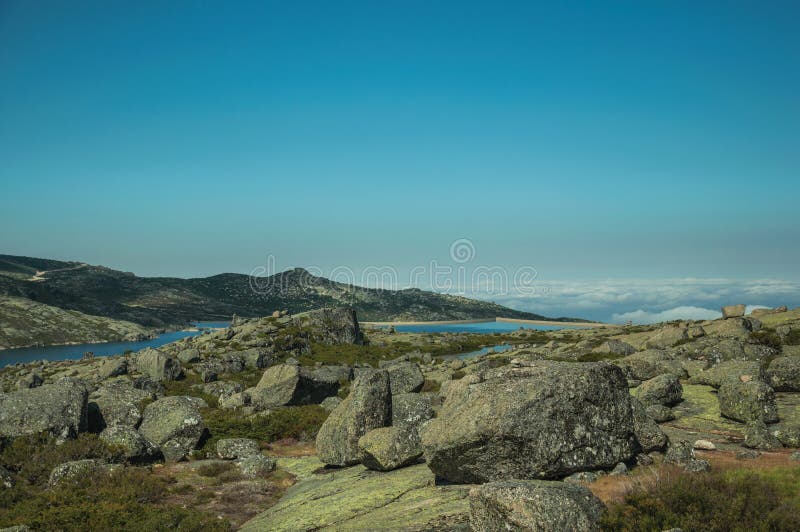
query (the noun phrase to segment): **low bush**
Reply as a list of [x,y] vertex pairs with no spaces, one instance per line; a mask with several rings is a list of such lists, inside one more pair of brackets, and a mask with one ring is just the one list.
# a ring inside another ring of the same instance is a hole
[[619,503],[611,504],[602,524],[603,530],[624,531],[656,531],[678,528],[683,530],[724,531],[800,531],[800,467],[790,469],[774,468],[755,470],[713,470],[707,473],[690,474],[669,470],[656,482],[638,485]]
[[238,412],[228,410],[204,409],[202,416],[211,436],[203,443],[203,450],[214,451],[218,439],[231,438],[251,438],[265,444],[282,439],[291,438],[303,441],[314,439],[319,429],[330,413],[318,405],[307,405],[280,408],[266,415],[249,418]]

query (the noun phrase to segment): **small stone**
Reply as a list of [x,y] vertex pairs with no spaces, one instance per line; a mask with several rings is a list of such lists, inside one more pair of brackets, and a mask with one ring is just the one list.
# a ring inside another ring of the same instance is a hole
[[248,456],[237,461],[236,464],[239,468],[243,476],[249,479],[256,479],[264,477],[269,473],[275,470],[276,466],[276,460],[264,456],[260,454],[257,454]]
[[695,450],[705,450],[709,451],[716,450],[716,446],[712,442],[708,440],[702,439],[695,441],[693,446]]

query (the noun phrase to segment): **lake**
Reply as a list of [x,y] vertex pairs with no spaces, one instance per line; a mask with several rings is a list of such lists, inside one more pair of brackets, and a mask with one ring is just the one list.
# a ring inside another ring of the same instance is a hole
[[491,351],[495,353],[501,353],[513,349],[513,345],[506,344],[494,345],[496,346],[485,347],[481,349],[464,353],[449,355],[438,357],[444,360],[462,359],[463,360],[486,354]]
[[148,347],[155,348],[191,336],[202,334],[204,329],[226,328],[230,322],[216,321],[212,322],[194,322],[194,326],[200,330],[170,332],[162,334],[155,338],[141,341],[94,343],[20,348],[0,350],[0,368],[17,363],[27,363],[42,360],[55,361],[81,359],[84,352],[91,351],[96,356],[106,356],[123,354],[127,351],[137,351]]

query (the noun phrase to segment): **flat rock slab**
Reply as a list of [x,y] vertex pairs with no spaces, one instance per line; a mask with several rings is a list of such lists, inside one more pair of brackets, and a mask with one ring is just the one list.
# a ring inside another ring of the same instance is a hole
[[[425,530],[445,527],[449,529],[461,527],[468,531],[469,513],[469,485],[435,486],[433,475],[426,465],[421,464],[384,473],[368,470],[360,465],[308,477],[289,489],[277,504],[244,524],[241,531],[290,531],[314,529],[338,530],[381,529]],[[285,465],[287,461],[279,460],[279,465]]]

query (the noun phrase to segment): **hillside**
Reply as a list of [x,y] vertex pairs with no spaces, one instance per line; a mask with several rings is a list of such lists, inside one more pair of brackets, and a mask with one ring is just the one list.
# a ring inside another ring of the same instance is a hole
[[74,310],[66,310],[18,297],[0,296],[0,349],[22,346],[133,340],[149,337],[151,332],[143,326],[133,323],[104,317],[88,315]]
[[328,306],[346,305],[354,307],[362,321],[444,320],[504,317],[527,319],[548,319],[540,315],[515,310],[492,303],[414,289],[396,291],[356,287],[314,276],[300,268],[257,279],[257,290],[250,284],[254,281],[247,275],[229,273],[194,279],[139,277],[131,273],[77,262],[65,262],[14,256],[0,255],[0,295],[24,298],[62,309],[127,321],[147,327],[161,327],[182,324],[192,320],[226,319],[235,314],[245,317],[265,316],[278,309],[285,309],[292,313]]

